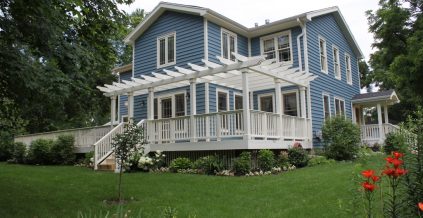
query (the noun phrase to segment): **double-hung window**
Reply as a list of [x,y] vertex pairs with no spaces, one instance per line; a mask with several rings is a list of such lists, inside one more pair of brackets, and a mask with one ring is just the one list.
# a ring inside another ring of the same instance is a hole
[[228,92],[222,91],[218,91],[217,94],[217,110],[218,112],[223,111],[228,111],[228,107],[229,101],[228,96]]
[[352,84],[352,80],[351,65],[351,58],[349,54],[345,54],[345,61],[346,73],[347,83],[351,85]]
[[331,115],[330,110],[330,99],[328,94],[323,94],[323,104],[324,114],[324,118],[325,120],[329,119]]
[[176,62],[176,35],[175,33],[171,33],[166,35],[158,37],[157,40],[157,67],[164,67],[175,64]]
[[321,71],[325,73],[328,73],[327,68],[327,57],[326,44],[326,40],[321,37],[319,37],[319,45],[320,61]]
[[275,34],[268,36],[263,37],[261,38],[261,42],[262,54],[266,56],[266,59],[275,59],[279,62],[292,62],[292,54],[291,39],[291,35],[290,31],[286,31],[284,32]]
[[273,95],[271,94],[267,94],[259,96],[259,110],[267,112],[272,112],[274,111],[273,100]]
[[283,97],[283,114],[293,116],[298,116],[298,105],[297,96],[297,92],[293,92],[289,93],[286,93],[282,95]]
[[345,116],[345,104],[344,100],[337,98],[334,99],[335,105],[335,114],[338,116]]
[[236,60],[234,55],[232,54],[233,52],[236,53],[237,47],[237,36],[236,34],[226,30],[222,29],[221,34],[221,48],[222,54],[221,54],[223,58],[233,60],[231,61],[235,61]]
[[339,51],[338,47],[334,46],[332,47],[333,49],[333,63],[335,78],[340,79],[341,79],[341,71],[339,59]]

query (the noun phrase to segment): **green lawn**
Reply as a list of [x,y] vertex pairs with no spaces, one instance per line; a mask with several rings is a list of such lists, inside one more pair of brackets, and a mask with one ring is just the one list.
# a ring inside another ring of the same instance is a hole
[[[124,174],[124,189],[125,197],[132,197],[136,199],[124,206],[125,211],[130,209],[132,214],[141,212],[144,217],[160,217],[167,206],[177,210],[178,217],[332,217],[350,217],[348,210],[353,209],[359,210],[353,199],[352,190],[360,185],[353,182],[353,172],[358,163],[337,163],[332,165],[319,166],[300,169],[278,175],[258,177],[223,177],[166,173],[162,174],[140,173]],[[0,163],[0,217],[76,217],[79,210],[85,214],[104,214],[108,211],[115,212],[117,207],[107,205],[102,201],[115,196],[117,174],[106,172],[95,172],[86,168],[63,166],[34,166]]]

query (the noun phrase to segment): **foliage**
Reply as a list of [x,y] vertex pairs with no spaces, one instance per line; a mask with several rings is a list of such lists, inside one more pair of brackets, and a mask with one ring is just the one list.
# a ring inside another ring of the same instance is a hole
[[356,157],[359,145],[361,141],[360,138],[360,129],[349,120],[340,116],[339,116],[326,120],[322,128],[323,141],[325,148],[325,154],[328,158],[338,160],[350,160]]
[[306,152],[303,148],[295,147],[294,148],[290,148],[288,151],[288,157],[289,163],[293,165],[298,168],[304,167],[307,166],[309,160]]
[[94,151],[89,151],[91,152],[85,153],[84,161],[83,161],[86,166],[92,166],[94,163]]
[[154,170],[152,171],[157,170],[164,166],[165,163],[164,160],[166,156],[164,155],[162,151],[158,150],[153,154],[155,155],[151,157],[147,154],[148,155],[143,155],[138,158],[137,167],[145,171]]
[[286,151],[281,151],[277,158],[277,162],[279,167],[283,168],[284,167],[288,167],[289,165],[289,161],[288,152]]
[[53,140],[41,139],[37,139],[31,143],[28,153],[27,158],[28,163],[35,164],[51,164],[53,163],[51,149],[54,143],[54,141]]
[[9,160],[12,156],[13,150],[13,143],[12,143],[9,141],[0,141],[0,161],[5,161]]
[[275,159],[274,154],[271,150],[263,149],[265,150],[260,150],[258,154],[258,164],[260,169],[264,171],[269,171],[273,168],[275,164]]
[[202,157],[196,160],[193,164],[193,168],[194,168],[208,175],[213,175],[222,170],[223,168],[223,164],[217,155],[210,155],[208,156]]
[[400,198],[400,194],[398,190],[402,178],[408,171],[403,168],[401,168],[404,162],[402,159],[404,154],[399,152],[394,151],[391,156],[386,157],[386,166],[383,172],[388,178],[390,191],[387,198],[384,202],[386,206],[384,207],[386,216],[393,217],[400,217],[401,213],[400,213],[403,206],[404,201]]
[[389,155],[390,154],[394,151],[398,151],[405,152],[405,148],[407,147],[406,143],[406,139],[404,135],[402,133],[398,132],[391,132],[386,135],[385,143],[384,148],[384,152]]
[[234,170],[236,175],[244,175],[250,172],[251,168],[251,153],[247,151],[245,151],[241,153],[239,157],[235,159],[234,164]]
[[[11,148],[13,144],[14,136],[24,133],[24,127],[26,126],[27,122],[23,120],[20,113],[21,109],[16,105],[12,99],[3,96],[1,91],[2,87],[2,83],[0,79],[0,161],[4,161],[9,159],[11,155]],[[1,74],[1,68],[0,71]]]
[[364,178],[364,180],[361,184],[363,188],[364,192],[364,197],[366,201],[365,210],[366,208],[367,217],[371,218],[372,216],[373,218],[372,211],[372,204],[374,197],[374,191],[377,187],[376,184],[380,179],[380,177],[376,175],[374,170],[366,170],[361,173]]
[[12,158],[15,163],[24,163],[26,155],[26,147],[27,147],[24,143],[18,142],[17,142],[13,144],[14,148],[13,146]]
[[179,170],[184,170],[188,169],[192,167],[192,162],[189,158],[183,157],[178,157],[171,161],[170,166],[170,170],[173,172],[177,172]]
[[308,166],[313,166],[327,164],[331,164],[335,162],[336,161],[332,159],[328,159],[324,156],[317,156],[315,155],[310,158],[308,162]]
[[75,157],[74,148],[74,144],[75,138],[71,135],[59,135],[57,139],[53,144],[51,148],[52,162],[55,164],[65,164],[63,165],[73,164],[75,161],[76,155]]

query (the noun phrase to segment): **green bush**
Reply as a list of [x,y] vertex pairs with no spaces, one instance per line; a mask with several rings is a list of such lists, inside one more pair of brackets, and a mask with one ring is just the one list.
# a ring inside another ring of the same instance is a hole
[[0,141],[0,161],[6,161],[12,158],[13,148],[13,143],[8,142],[10,141],[3,140],[5,141]]
[[28,153],[27,158],[28,163],[35,164],[50,164],[52,163],[52,159],[51,148],[53,146],[54,142],[53,140],[39,139],[36,140],[32,142]]
[[281,151],[277,158],[277,161],[278,167],[284,168],[282,167],[288,167],[289,165],[289,161],[288,152],[286,151]]
[[60,135],[54,142],[51,148],[51,154],[52,160],[51,160],[53,164],[62,164],[66,165],[73,164],[75,161],[76,155],[75,157],[74,148],[74,137],[71,135]]
[[308,164],[309,167],[313,166],[326,164],[330,164],[335,162],[336,161],[332,159],[328,159],[324,156],[313,156],[309,159]]
[[15,142],[14,145],[12,156],[14,162],[19,163],[24,163],[26,154],[26,146],[25,144],[20,142]]
[[171,161],[170,166],[170,170],[173,172],[177,172],[179,170],[183,170],[188,169],[192,167],[192,163],[190,159],[184,157],[180,157]]
[[83,162],[86,166],[92,166],[90,165],[94,164],[92,160],[93,160],[94,156],[94,151],[89,151],[91,152],[85,153],[85,156]]
[[307,166],[308,162],[308,157],[306,151],[302,148],[296,147],[288,150],[288,157],[289,163],[293,165],[298,168],[304,167]]
[[274,167],[275,163],[275,159],[274,154],[272,151],[266,149],[264,150],[260,150],[258,154],[258,164],[260,169],[264,171],[269,171]]
[[214,155],[210,155],[208,156],[202,157],[197,160],[193,163],[193,168],[197,169],[206,174],[210,175],[214,175],[216,171],[217,172],[218,172],[223,169],[223,164],[220,160],[218,156]]
[[384,152],[389,155],[394,151],[405,152],[405,148],[407,147],[406,138],[404,135],[398,132],[391,132],[386,135],[385,143],[384,148]]
[[324,124],[322,128],[323,141],[325,148],[325,154],[327,158],[338,160],[350,160],[356,157],[359,146],[361,141],[360,138],[360,130],[357,125],[353,124],[350,120],[348,120],[343,117],[338,116],[327,120]]
[[236,175],[244,175],[250,172],[251,168],[251,153],[246,151],[245,151],[241,153],[239,157],[235,159],[234,164],[234,170]]

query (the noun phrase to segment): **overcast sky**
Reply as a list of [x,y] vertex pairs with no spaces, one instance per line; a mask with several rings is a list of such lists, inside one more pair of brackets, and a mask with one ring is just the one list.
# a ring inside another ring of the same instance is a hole
[[[236,0],[175,0],[168,2],[173,2],[181,4],[186,4],[199,6],[209,8],[247,27],[253,27],[256,22],[260,25],[264,24],[265,19],[270,19],[270,22],[309,11],[334,6],[338,6],[340,9],[363,53],[367,61],[372,51],[371,44],[373,40],[372,34],[368,33],[368,26],[365,11],[377,9],[378,0],[301,0],[284,1],[282,0],[258,0],[254,1]],[[129,13],[138,8],[144,9],[145,11],[149,12],[161,1],[157,0],[137,0],[129,6],[124,5],[119,7]]]

